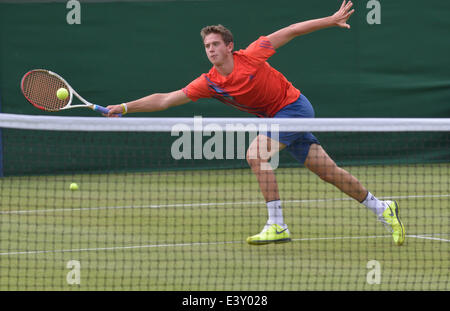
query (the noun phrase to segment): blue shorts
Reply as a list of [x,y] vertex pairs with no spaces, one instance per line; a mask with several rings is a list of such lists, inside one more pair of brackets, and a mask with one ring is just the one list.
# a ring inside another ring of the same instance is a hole
[[[294,158],[302,164],[304,164],[310,148],[310,144],[320,144],[317,138],[310,132],[279,132],[279,136],[277,140],[287,146],[286,148]],[[314,118],[314,110],[308,99],[302,94],[301,94],[299,98],[294,102],[286,106],[277,112],[274,116],[274,118]],[[271,137],[271,133],[269,131],[267,136]]]

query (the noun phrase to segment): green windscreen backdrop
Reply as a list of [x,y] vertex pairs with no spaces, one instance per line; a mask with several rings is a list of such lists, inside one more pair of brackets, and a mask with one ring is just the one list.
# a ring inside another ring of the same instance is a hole
[[[67,19],[71,12],[64,1],[46,3],[14,1],[0,1],[0,81],[1,113],[40,115],[51,114],[33,108],[21,94],[19,84],[24,73],[33,68],[45,68],[59,73],[87,100],[105,106],[139,98],[149,94],[178,90],[210,68],[199,34],[201,27],[212,24],[223,24],[234,33],[235,49],[243,49],[260,36],[269,34],[292,23],[333,14],[342,1],[329,0],[317,1],[217,0],[213,1],[173,1],[81,2],[80,24],[69,24]],[[435,118],[450,117],[450,18],[450,1],[391,0],[369,1],[355,1],[356,12],[349,21],[351,29],[326,29],[297,38],[278,51],[268,62],[284,74],[313,104],[317,118],[390,117],[426,117]],[[84,161],[83,150],[88,150],[90,158],[111,148],[122,149],[125,157],[130,148],[127,133],[118,134],[114,146],[101,145],[101,135],[111,136],[115,133],[100,134],[94,139],[84,139],[82,148],[79,141],[69,139],[79,133],[65,133],[62,139],[59,132],[43,131],[39,139],[25,131],[3,129],[2,134],[4,175],[34,174],[79,171],[93,171],[129,169],[136,170],[170,168],[167,154],[153,155],[150,147],[140,146],[142,158],[151,155],[158,160],[145,162],[147,167],[121,167],[120,162],[105,164]],[[422,156],[415,158],[416,141],[424,141],[412,132],[397,137],[399,143],[386,146],[379,140],[380,148],[370,148],[373,163],[386,163],[385,153],[393,154],[395,163],[449,161],[449,150],[421,149]],[[202,99],[163,112],[131,115],[126,117],[254,117],[211,99]],[[342,143],[349,134],[342,133],[340,143],[318,133],[318,138],[338,163],[359,164],[358,160],[344,158],[354,147],[352,143]],[[48,165],[34,160],[43,142],[52,144],[63,153]],[[225,161],[196,160],[180,164],[179,168],[225,167]],[[99,117],[96,113],[86,110],[75,109],[50,115]],[[425,143],[448,139],[448,133],[425,135]],[[281,166],[298,165],[288,154],[283,154]],[[168,151],[174,138],[169,135],[167,139]],[[246,166],[245,160],[231,166]]]

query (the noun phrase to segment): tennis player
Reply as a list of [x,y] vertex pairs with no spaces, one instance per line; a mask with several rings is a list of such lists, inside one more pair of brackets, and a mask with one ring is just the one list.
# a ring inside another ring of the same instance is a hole
[[[280,73],[266,62],[281,47],[296,37],[329,27],[351,28],[347,21],[354,11],[352,2],[344,0],[338,11],[330,16],[297,23],[281,29],[267,36],[262,36],[252,43],[245,50],[233,51],[233,34],[222,25],[207,26],[200,31],[207,57],[213,66],[208,73],[203,74],[180,90],[168,93],[156,93],[140,99],[119,105],[113,105],[106,107],[110,110],[108,117],[115,117],[119,114],[135,112],[150,112],[163,110],[203,98],[214,98],[243,111],[265,118],[314,118],[314,110],[307,98]],[[374,212],[377,217],[391,231],[395,244],[402,245],[405,239],[405,229],[399,218],[398,204],[394,201],[383,201],[376,198],[353,176],[345,170],[337,166],[321,146],[317,138],[311,132],[280,132],[277,140],[265,135],[258,135],[247,150],[247,160],[258,181],[262,193],[267,203],[268,221],[260,233],[246,238],[249,244],[256,245],[291,241],[290,233],[283,219],[282,208],[277,182],[273,170],[263,165],[277,152],[286,149],[302,164],[326,182],[330,183]]]

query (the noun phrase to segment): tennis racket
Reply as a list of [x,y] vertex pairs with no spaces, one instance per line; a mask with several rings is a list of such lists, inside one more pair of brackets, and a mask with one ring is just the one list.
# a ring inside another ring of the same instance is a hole
[[[51,112],[80,107],[89,108],[95,111],[106,114],[110,111],[107,108],[90,103],[79,95],[62,77],[55,73],[44,69],[36,69],[28,72],[24,75],[21,81],[21,90],[26,99],[34,106],[40,109]],[[63,88],[67,89],[69,94],[66,99],[62,100],[58,98],[56,94],[58,89]],[[71,104],[75,95],[83,104]]]

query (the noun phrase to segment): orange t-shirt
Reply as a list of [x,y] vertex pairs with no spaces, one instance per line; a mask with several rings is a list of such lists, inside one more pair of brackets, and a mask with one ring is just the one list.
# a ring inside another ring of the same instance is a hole
[[268,64],[266,60],[276,52],[267,37],[262,36],[251,44],[244,50],[233,52],[234,66],[232,73],[226,76],[222,76],[213,65],[209,72],[200,76],[181,90],[194,102],[201,98],[215,98],[226,104],[230,105],[240,110],[254,114],[260,117],[272,117],[281,109],[287,105],[296,101],[300,95],[300,91],[293,86],[283,75]]

